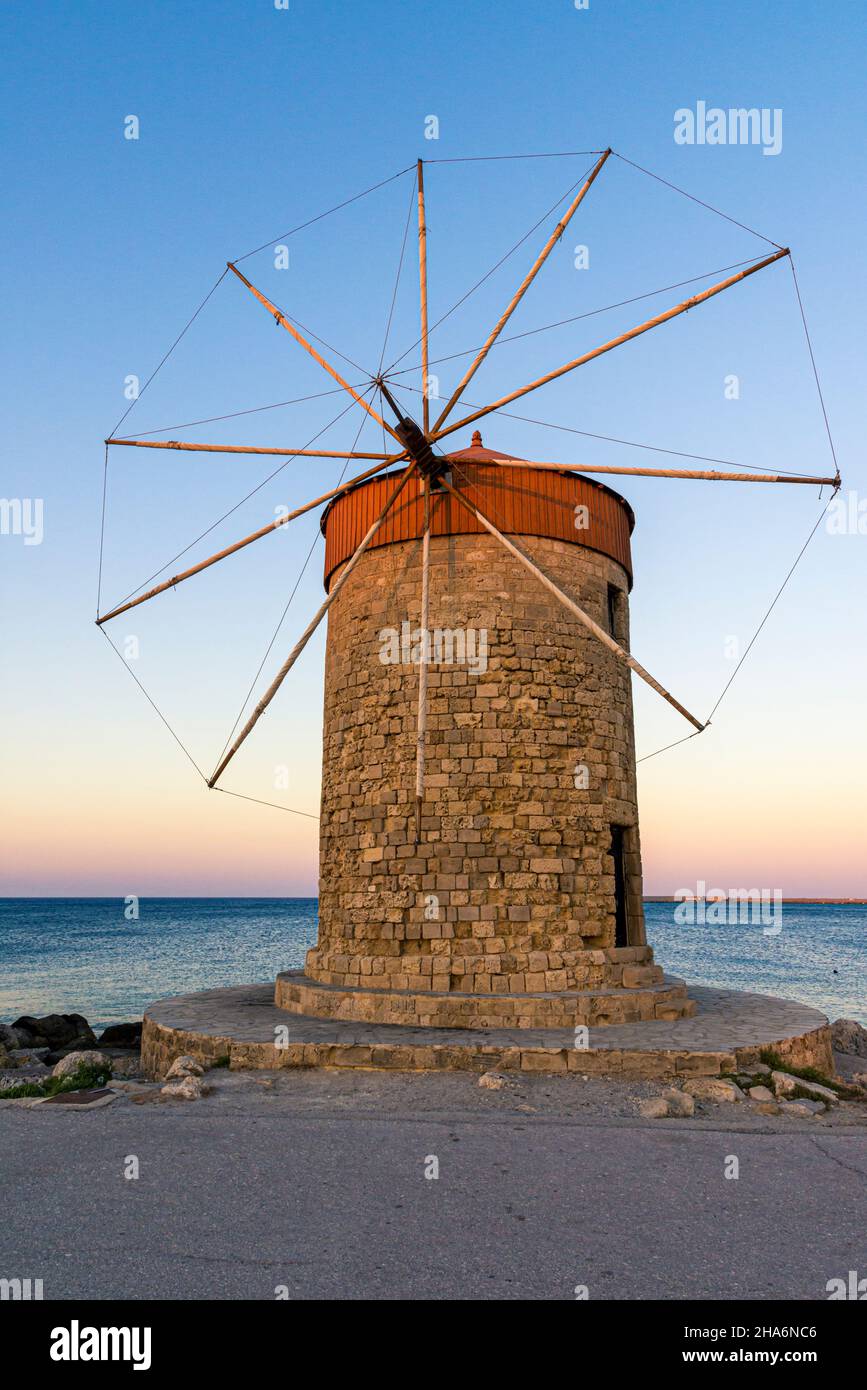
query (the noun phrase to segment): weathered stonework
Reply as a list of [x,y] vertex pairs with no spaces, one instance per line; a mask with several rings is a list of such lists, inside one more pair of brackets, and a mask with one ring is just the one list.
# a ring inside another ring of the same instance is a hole
[[373,988],[349,988],[312,981],[298,972],[285,972],[277,976],[274,1001],[279,1008],[319,1017],[372,1023],[460,1029],[532,1028],[569,1028],[581,1024],[594,1027],[689,1017],[695,1010],[682,981],[667,979],[649,988],[603,988],[591,991],[565,990],[547,993],[472,994]]
[[[308,983],[343,988],[340,1017],[398,1021],[435,1019],[444,1026],[489,1026],[488,1019],[528,1026],[558,1020],[613,1022],[689,1014],[686,992],[666,986],[644,938],[630,672],[490,535],[445,534],[431,537],[429,632],[446,634],[428,669],[428,728],[421,836],[415,830],[415,757],[422,543],[413,537],[380,547],[362,557],[330,612],[326,661],[318,944],[306,957]],[[621,562],[583,544],[577,528],[574,543],[539,535],[517,539],[548,576],[628,649],[628,573]],[[339,1003],[322,989],[277,985],[276,1002],[292,1011],[332,1013]],[[612,826],[622,828],[626,919],[617,936]],[[607,507],[626,506],[606,489]]]
[[289,1013],[274,1006],[270,986],[252,985],[209,991],[157,1001],[145,1013],[142,1043],[142,1066],[147,1076],[161,1080],[177,1056],[193,1055],[206,1067],[227,1062],[233,1070],[323,1067],[402,1070],[465,1070],[481,1072],[492,1068],[635,1079],[663,1079],[728,1075],[753,1065],[767,1048],[780,1055],[788,1066],[812,1066],[830,1078],[835,1074],[828,1020],[816,1010],[796,1002],[737,992],[694,987],[696,1011],[684,1019],[592,1027],[580,1046],[573,1027],[530,1029],[474,1029],[384,1026]]

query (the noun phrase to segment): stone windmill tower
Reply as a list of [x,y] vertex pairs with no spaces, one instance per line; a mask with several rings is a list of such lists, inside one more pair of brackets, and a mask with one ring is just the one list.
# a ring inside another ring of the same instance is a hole
[[[635,519],[627,501],[588,473],[839,485],[839,477],[582,466],[527,461],[485,448],[477,430],[469,447],[447,454],[439,441],[541,386],[688,311],[788,254],[783,248],[538,379],[449,425],[445,423],[612,152],[599,156],[485,342],[433,423],[426,388],[419,422],[394,400],[395,381],[381,374],[359,395],[285,315],[230,262],[228,268],[290,334],[396,442],[394,453],[369,454],[112,439],[105,444],[373,460],[360,475],[96,619],[100,624],[172,587],[324,503],[326,599],[207,782],[213,788],[269,704],[320,622],[328,615],[320,850],[320,927],[304,971],[278,976],[275,1002],[288,1011],[369,1022],[471,1028],[593,1025],[683,1017],[693,1010],[682,983],[663,979],[644,934],[630,675],[634,671],[700,731],[705,727],[630,655],[628,598],[633,576],[629,542]],[[424,182],[418,161],[418,190],[422,376],[429,382]],[[379,411],[366,399],[378,391]]]
[[[282,1006],[382,1022],[464,1026],[568,1025],[679,1016],[690,1009],[683,985],[665,984],[644,938],[631,693],[628,669],[448,491],[433,485],[430,501],[428,616],[423,622],[424,492],[406,490],[356,568],[330,616],[326,659],[319,945],[308,954],[305,978],[281,977],[276,997]],[[563,472],[537,470],[484,449],[477,434],[470,448],[448,458],[449,474],[474,507],[499,521],[504,533],[531,546],[535,562],[621,646],[628,647],[631,508],[601,484]],[[326,585],[333,583],[381,509],[394,482],[380,476],[332,501],[324,517]],[[422,662],[428,669],[421,822],[416,826],[417,693]]]

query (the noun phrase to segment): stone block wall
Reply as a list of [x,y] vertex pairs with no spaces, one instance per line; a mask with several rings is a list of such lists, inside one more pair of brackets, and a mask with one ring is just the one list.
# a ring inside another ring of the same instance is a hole
[[[399,542],[364,555],[330,613],[326,665],[320,873],[320,943],[307,955],[307,977],[331,985],[494,994],[653,986],[662,977],[644,938],[630,674],[525,568],[488,534],[435,537],[431,541],[429,630],[451,632],[451,660],[429,665],[425,793],[420,840],[415,833],[415,753],[420,606],[421,541]],[[615,588],[615,637],[628,648],[628,577],[618,562],[579,545],[535,536],[515,539],[549,576],[607,630],[610,584]],[[615,948],[615,887],[611,825],[625,826],[629,945]],[[389,631],[409,661],[382,661],[395,652]]]

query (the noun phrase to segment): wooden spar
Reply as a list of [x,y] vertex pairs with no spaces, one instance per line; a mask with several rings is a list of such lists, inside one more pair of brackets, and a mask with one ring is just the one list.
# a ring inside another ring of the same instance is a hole
[[212,789],[234,755],[243,743],[279,689],[285,678],[332,604],[407,483],[417,466],[415,461],[411,460],[379,515],[369,529],[321,606],[282,666],[263,697],[257,704],[249,720],[221,761],[207,783]]
[[228,267],[269,311],[275,319],[318,363],[328,374],[352,396],[355,401],[400,443],[399,437],[378,412],[359,395],[355,390],[317,351],[287,319],[237,268],[233,263],[227,262]]
[[427,720],[427,700],[428,668],[430,655],[429,644],[429,569],[430,547],[430,480],[426,476],[423,481],[424,495],[424,526],[422,550],[422,580],[420,625],[422,637],[422,644],[419,668],[416,755],[416,842],[421,840],[421,824],[424,790],[425,760]]
[[561,238],[566,227],[612,152],[610,148],[602,154],[564,215],[555,227],[542,250],[480,350],[443,408],[434,426],[434,433],[439,430],[465,388],[482,364],[496,340],[555,246]]
[[706,727],[689,712],[601,627],[581,608],[561,590],[520,550],[501,533],[463,494],[442,478],[440,482],[476,520],[512,554],[604,645],[624,662],[670,704],[700,732]]
[[200,572],[300,516],[315,507],[340,495],[389,466],[389,461],[384,461],[340,486],[324,494],[294,511],[279,517],[271,523],[185,571],[162,583],[145,593],[124,603],[107,613],[97,617],[96,621],[98,626],[161,593]]
[[373,453],[350,451],[333,451],[252,446],[213,445],[180,441],[155,441],[126,438],[109,438],[104,442],[111,446],[119,445],[146,448],[172,449],[186,451],[254,455],[273,455],[293,457],[315,457],[341,459],[383,460],[387,459],[394,460],[398,455],[389,456],[381,452]]
[[581,466],[559,463],[502,458],[487,460],[491,464],[508,467],[524,467],[584,474],[612,474],[721,481],[806,484],[839,486],[839,479],[832,477],[746,473],[668,469],[654,469],[638,467],[600,466]]
[[431,440],[437,440],[472,423],[498,409],[625,343],[693,308],[783,257],[789,255],[789,248],[783,248],[772,255],[677,305],[661,314],[614,338],[602,345],[469,415],[438,432],[434,431],[431,436]]
[[423,429],[426,435],[429,430],[428,365],[429,352],[428,331],[427,263],[427,238],[423,170],[423,162],[420,158],[417,162],[419,258],[420,281],[420,315],[423,395]]

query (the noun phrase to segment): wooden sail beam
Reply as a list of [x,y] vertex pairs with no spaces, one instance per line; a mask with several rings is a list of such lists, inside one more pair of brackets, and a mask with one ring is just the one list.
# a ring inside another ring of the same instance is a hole
[[208,782],[208,787],[213,788],[226,767],[248,736],[276,694],[288,673],[306,646],[309,640],[339,594],[342,588],[417,467],[415,461],[411,460],[379,515],[370,527],[321,606],[295,646],[253,712],[243,729],[218,765]]
[[469,415],[438,432],[432,432],[431,439],[437,440],[468,425],[526,395],[544,385],[693,308],[789,254],[788,248],[783,248],[752,266],[745,269],[613,339],[530,383],[475,411]]
[[581,608],[547,577],[541,569],[510,541],[458,490],[442,478],[439,483],[493,536],[532,574],[607,648],[647,683],[700,732],[706,727],[682,705],[658,682],[623,648]]
[[394,431],[377,411],[333,368],[289,321],[284,314],[243,275],[232,262],[227,262],[228,267],[275,318],[276,322],[286,330],[340,386],[342,386],[357,403],[396,439],[400,442]]
[[114,609],[96,618],[98,626],[147,601],[242,549],[321,504],[341,495],[359,483],[387,468],[391,460],[386,460],[334,489],[318,497],[292,512],[279,517],[269,524],[186,570],[161,583],[145,593],[123,603]]
[[721,481],[770,483],[783,483],[839,486],[840,481],[837,477],[709,471],[610,466],[581,466],[569,464],[500,458],[487,461],[502,467],[525,467],[583,474],[608,474]]
[[423,168],[423,162],[420,158],[417,162],[419,260],[420,284],[420,317],[423,399],[423,430],[426,435],[429,431],[428,367],[429,355],[427,268],[427,236]]
[[429,478],[425,476],[423,480],[424,498],[424,525],[422,551],[422,579],[420,624],[422,636],[422,648],[419,665],[418,704],[417,711],[415,811],[416,825],[416,842],[421,840],[421,823],[424,793],[426,739],[427,729],[427,692],[429,656],[429,583],[431,491]]
[[561,238],[568,224],[612,152],[609,147],[602,155],[593,168],[562,218],[558,222],[526,276],[508,304],[480,350],[466,371],[441,412],[434,426],[434,435],[440,429],[464,390],[484,361],[493,345],[552,251]]
[[171,449],[185,451],[253,455],[267,455],[297,457],[314,457],[340,459],[385,460],[394,461],[399,455],[387,455],[382,452],[375,453],[354,451],[335,451],[254,446],[215,445],[172,440],[168,441],[156,441],[126,438],[109,438],[104,441],[109,446],[127,446],[143,448]]

